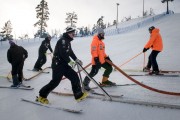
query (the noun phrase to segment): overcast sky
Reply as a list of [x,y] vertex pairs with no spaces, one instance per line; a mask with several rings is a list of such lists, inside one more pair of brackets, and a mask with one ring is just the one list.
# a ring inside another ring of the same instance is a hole
[[[50,13],[47,30],[51,35],[51,30],[57,29],[63,32],[63,31],[67,25],[65,23],[66,13],[68,12],[72,12],[74,11],[78,16],[78,20],[77,27],[88,26],[91,28],[97,21],[101,16],[104,16],[104,21],[105,23],[109,22],[112,24],[113,20],[115,20],[117,15],[117,7],[116,3],[120,4],[118,8],[119,10],[119,21],[125,17],[130,17],[135,18],[139,16],[142,16],[143,6],[143,0],[46,0],[46,2],[48,2],[49,11]],[[36,33],[37,29],[33,27],[33,24],[37,22],[36,15],[35,7],[39,4],[41,0],[0,0],[0,30],[1,32],[1,28],[5,25],[3,24],[9,20],[10,20],[12,24],[13,30],[12,34],[17,37],[24,34],[28,34],[32,37],[33,33]],[[166,11],[166,4],[162,4],[160,0],[144,0],[145,4],[145,10],[150,10],[151,7],[154,10],[155,14],[158,14]],[[168,7],[176,13],[180,13],[180,0],[174,0],[174,2],[170,2]]]

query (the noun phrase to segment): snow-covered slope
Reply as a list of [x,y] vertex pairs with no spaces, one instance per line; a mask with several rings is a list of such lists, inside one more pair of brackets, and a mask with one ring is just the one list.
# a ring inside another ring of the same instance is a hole
[[[23,102],[19,99],[24,98],[35,98],[40,88],[46,84],[51,80],[51,73],[49,74],[43,74],[29,81],[23,83],[30,85],[35,88],[33,91],[29,91],[6,89],[0,88],[0,116],[2,120],[20,120],[18,119],[27,120],[56,120],[60,119],[67,120],[121,120],[167,120],[179,120],[180,117],[179,112],[180,110],[164,108],[151,107],[121,103],[104,101],[93,99],[87,99],[79,103],[76,102],[73,97],[58,96],[51,94],[48,97],[49,101],[54,105],[66,107],[83,109],[83,114],[73,114],[53,109],[46,108]],[[180,57],[179,53],[180,43],[180,29],[180,14],[176,14],[167,16],[142,28],[136,30],[129,33],[111,36],[107,36],[104,41],[106,45],[106,52],[115,64],[119,66],[126,62],[126,61],[140,53],[149,38],[148,27],[152,25],[160,29],[164,44],[164,50],[159,55],[157,59],[159,64],[160,69],[167,70],[180,70],[180,63],[179,65]],[[138,99],[146,101],[150,101],[180,105],[180,96],[175,96],[165,95],[147,90],[137,85],[132,86],[116,87],[104,89],[110,94],[115,94],[117,95],[124,94],[124,98],[133,99]],[[155,88],[168,91],[176,92],[180,92],[180,77],[133,77],[139,81],[143,81],[143,83]],[[26,70],[33,68],[35,62],[38,54],[38,48],[41,42],[40,40],[31,40],[30,42],[24,41],[18,42],[18,45],[21,45],[28,50],[29,56],[25,62],[24,69],[24,76],[28,78],[35,73]],[[72,46],[77,57],[83,61],[84,65],[86,65],[91,62],[90,49],[90,44],[93,37],[88,37],[84,38],[77,38],[72,42]],[[1,76],[5,76],[10,72],[11,68],[10,64],[7,61],[6,54],[9,46],[7,42],[0,46],[0,76],[0,85],[12,85],[6,79]],[[123,69],[142,69],[144,62],[144,54],[140,55],[121,67]],[[132,83],[132,82],[117,71],[113,71],[110,77],[111,80],[119,84]],[[65,92],[70,92],[71,86],[69,80],[63,80],[55,90]],[[103,69],[99,71],[98,75],[94,77],[100,83],[103,72]],[[51,57],[47,55],[48,61],[43,67],[50,66],[51,62]],[[52,42],[53,49],[57,40],[53,39]],[[146,63],[150,51],[150,49],[146,54]],[[90,86],[95,86],[92,82]],[[82,72],[83,79],[85,75]],[[90,71],[90,67],[86,70]],[[50,69],[46,71],[51,71]]]

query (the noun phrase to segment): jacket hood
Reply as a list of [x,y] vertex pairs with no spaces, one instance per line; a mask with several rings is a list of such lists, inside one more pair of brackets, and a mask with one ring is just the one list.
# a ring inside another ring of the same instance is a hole
[[159,33],[160,30],[157,28],[156,28],[152,30],[152,33]]

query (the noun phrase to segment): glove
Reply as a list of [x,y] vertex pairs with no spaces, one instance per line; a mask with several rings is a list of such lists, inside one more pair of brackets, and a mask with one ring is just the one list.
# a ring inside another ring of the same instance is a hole
[[97,57],[94,58],[96,68],[99,69],[101,68],[101,63],[99,62],[99,58]]
[[82,66],[83,64],[83,62],[81,60],[77,59],[74,61]]
[[143,53],[147,51],[149,48],[144,48],[143,51]]
[[108,55],[105,59],[106,59],[112,62],[112,61],[109,57]]
[[75,63],[76,62],[70,61],[68,64],[72,67],[74,67]]

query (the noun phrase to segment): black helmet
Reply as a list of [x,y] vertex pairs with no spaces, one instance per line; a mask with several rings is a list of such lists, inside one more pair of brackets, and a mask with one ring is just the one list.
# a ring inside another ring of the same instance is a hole
[[149,31],[152,32],[153,28],[154,30],[155,28],[156,27],[153,26],[149,27]]

